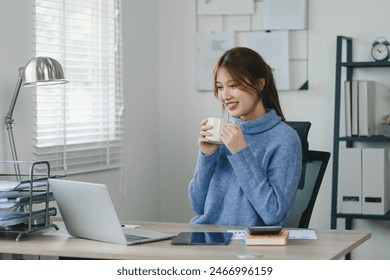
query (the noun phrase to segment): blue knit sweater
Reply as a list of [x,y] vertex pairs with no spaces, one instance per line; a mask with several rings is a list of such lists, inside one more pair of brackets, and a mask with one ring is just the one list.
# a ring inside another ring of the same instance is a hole
[[295,130],[282,121],[273,109],[256,120],[244,121],[238,118],[233,119],[241,128],[247,143],[247,147],[232,155],[225,145],[221,145],[213,154],[206,156],[200,152],[194,176],[189,185],[189,198],[196,216],[191,219],[191,223],[251,226],[258,225],[284,225],[291,213],[302,168],[302,155],[300,139]]

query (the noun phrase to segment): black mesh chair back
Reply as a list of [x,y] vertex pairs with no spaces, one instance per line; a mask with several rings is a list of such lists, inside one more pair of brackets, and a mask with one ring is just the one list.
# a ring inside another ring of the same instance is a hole
[[297,131],[300,137],[302,144],[303,159],[302,172],[292,213],[284,227],[301,228],[308,228],[315,203],[330,157],[330,152],[316,151],[309,150],[309,145],[307,139],[308,133],[311,125],[310,122],[286,122]]

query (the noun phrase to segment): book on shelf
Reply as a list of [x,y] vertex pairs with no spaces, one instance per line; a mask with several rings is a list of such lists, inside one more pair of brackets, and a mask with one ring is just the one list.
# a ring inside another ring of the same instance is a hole
[[278,234],[263,234],[255,235],[247,234],[245,238],[245,242],[247,246],[270,245],[287,245],[288,241],[288,239],[289,231],[283,228]]

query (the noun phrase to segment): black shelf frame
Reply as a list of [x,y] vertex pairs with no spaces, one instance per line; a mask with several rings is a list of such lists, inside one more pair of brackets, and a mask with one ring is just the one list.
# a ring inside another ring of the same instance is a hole
[[[381,62],[377,61],[359,62],[353,62],[352,57],[352,38],[344,36],[337,36],[336,55],[336,68],[335,91],[334,131],[333,159],[332,180],[331,220],[331,229],[337,229],[337,218],[345,218],[345,229],[352,229],[352,220],[357,219],[384,220],[390,221],[390,211],[383,215],[351,214],[347,214],[337,213],[338,193],[338,171],[339,167],[338,163],[339,155],[339,146],[340,142],[345,141],[347,147],[353,147],[354,142],[390,142],[390,137],[384,137],[383,135],[365,136],[340,137],[340,121],[341,87],[343,83],[341,79],[343,67],[346,71],[346,75],[345,79],[352,81],[353,68],[376,68],[381,67],[385,68],[390,67],[390,62],[388,61]],[[344,46],[346,49],[345,53],[343,52]]]
[[386,137],[382,135],[374,135],[372,136],[362,136],[344,137],[339,137],[338,139],[339,141],[354,142],[390,142],[390,137]]
[[386,67],[390,67],[390,62],[388,61],[375,61],[371,62],[341,62],[340,65],[344,67],[355,68],[370,68]]

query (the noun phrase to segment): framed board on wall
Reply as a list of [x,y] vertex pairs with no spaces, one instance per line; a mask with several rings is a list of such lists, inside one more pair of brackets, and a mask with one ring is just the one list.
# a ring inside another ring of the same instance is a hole
[[196,83],[198,91],[208,91],[213,89],[212,70],[217,60],[225,50],[229,49],[234,47],[234,32],[198,32],[197,35],[197,70],[196,68],[197,76]]
[[[197,0],[196,26],[197,38],[197,61],[196,78],[198,91],[213,91],[212,79],[213,69],[217,59],[228,49],[237,46],[249,47],[259,52],[273,69],[278,89],[282,91],[308,89],[308,55],[307,0],[204,0]],[[267,13],[275,14],[274,9],[283,6],[279,11],[278,17],[283,16],[283,23],[290,27],[285,29],[278,26],[273,26]],[[229,39],[222,45],[217,37],[229,33]],[[290,9],[291,2],[297,5]],[[213,49],[216,45],[220,46],[218,50]]]
[[197,5],[197,15],[212,15],[229,14],[233,15],[242,14],[252,14],[254,10],[254,0],[238,0],[240,1],[234,0],[198,0]]

